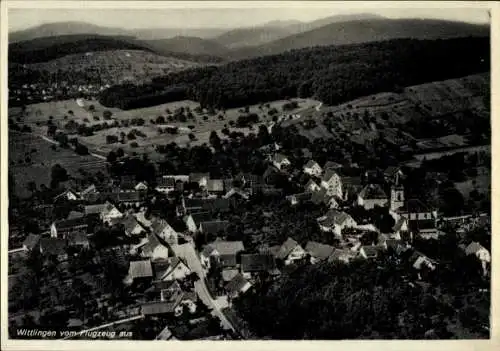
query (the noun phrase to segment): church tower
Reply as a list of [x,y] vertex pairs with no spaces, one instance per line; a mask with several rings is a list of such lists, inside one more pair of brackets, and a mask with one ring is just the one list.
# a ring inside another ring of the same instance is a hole
[[402,186],[393,186],[391,187],[390,198],[390,211],[394,211],[403,206],[404,206],[404,200],[405,202],[404,195],[404,190]]

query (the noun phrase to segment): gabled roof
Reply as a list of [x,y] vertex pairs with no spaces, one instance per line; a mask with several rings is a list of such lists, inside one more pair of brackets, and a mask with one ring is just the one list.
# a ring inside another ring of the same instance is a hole
[[288,161],[288,157],[287,157],[284,155],[280,153],[277,153],[273,155],[273,161],[279,163],[280,163],[284,161]]
[[335,248],[332,246],[313,241],[309,241],[306,245],[305,250],[313,257],[317,259],[322,260],[327,259],[333,252]]
[[356,257],[357,253],[347,249],[342,250],[340,249],[335,249],[328,259],[328,262],[333,262],[338,261],[349,260]]
[[67,217],[66,219],[70,219],[68,220],[84,217],[84,213],[77,211],[70,211],[70,212]]
[[407,220],[406,218],[400,218],[395,224],[392,228],[392,230],[396,232],[401,230],[401,229]]
[[211,179],[207,180],[207,185],[206,187],[207,191],[212,192],[223,192],[224,190],[224,183],[222,179]]
[[276,257],[279,259],[285,259],[291,252],[295,247],[300,246],[297,241],[289,237],[281,246],[278,251]]
[[89,186],[80,192],[81,196],[84,196],[90,193],[94,193],[97,192],[97,189],[95,185],[93,184]]
[[155,219],[152,223],[152,230],[155,234],[159,234],[163,232],[165,230],[173,230],[172,228],[166,220],[162,219]]
[[107,204],[105,203],[102,204],[88,205],[84,207],[84,211],[85,215],[100,214],[103,212],[106,207]]
[[213,216],[211,212],[196,212],[198,213],[194,213],[190,214],[196,226],[199,227],[199,225],[203,222],[208,222],[212,220],[213,218]]
[[182,290],[177,280],[172,280],[168,281],[154,281],[151,286],[145,291],[148,292],[160,292],[163,290],[181,291]]
[[359,194],[360,197],[364,199],[387,199],[387,195],[386,194],[379,184],[367,184],[362,190]]
[[226,269],[222,270],[222,277],[224,282],[228,282],[232,280],[235,276],[239,274],[239,271],[236,269]]
[[335,209],[331,209],[325,214],[324,218],[318,219],[318,221],[321,225],[331,227],[335,225],[341,225],[347,220],[352,217],[350,215],[345,212],[336,210]]
[[76,231],[78,232],[72,232],[67,235],[68,245],[88,245],[89,241],[86,233],[81,231]]
[[275,261],[273,256],[269,254],[242,254],[241,257],[241,268],[242,272],[260,272],[272,270],[276,267]]
[[386,168],[383,173],[384,173],[385,176],[390,177],[397,175],[395,174],[399,172],[400,172],[400,167],[396,166],[390,166]]
[[227,221],[222,221],[216,220],[218,221],[213,221],[201,222],[200,227],[201,231],[204,233],[217,234],[220,232],[224,232],[228,227],[230,223]]
[[318,205],[321,204],[325,203],[328,201],[329,197],[327,194],[327,189],[322,188],[318,191],[313,192],[310,201],[313,203]]
[[333,170],[338,169],[344,167],[340,164],[332,161],[327,161],[324,166],[323,168],[325,171],[328,170]]
[[305,186],[306,190],[307,189],[313,185],[317,186],[315,187],[319,187],[319,186],[314,180],[310,179]]
[[71,229],[74,228],[79,227],[83,227],[88,225],[85,218],[81,216],[81,218],[68,219],[55,221],[55,225],[57,230]]
[[117,201],[120,202],[137,202],[142,201],[145,197],[143,193],[138,191],[127,191],[123,192],[118,192],[117,195]]
[[337,172],[331,169],[330,169],[326,171],[322,179],[323,181],[328,182],[333,178],[333,177],[338,176]]
[[137,278],[149,278],[153,276],[152,269],[151,261],[149,260],[141,260],[139,261],[131,261],[129,267],[129,276],[134,279]]
[[205,198],[201,199],[197,198],[195,199],[185,199],[185,206],[187,210],[193,209],[214,210],[226,210],[231,208],[232,203],[231,199],[221,198],[217,198],[213,199]]
[[163,246],[160,241],[156,234],[152,233],[147,238],[147,242],[146,244],[142,246],[141,250],[143,254],[147,256],[151,256],[156,248],[159,246]]
[[482,245],[477,242],[472,242],[465,248],[465,252],[467,255],[474,254],[481,250],[486,250]]
[[168,177],[158,177],[156,180],[156,182],[158,187],[174,187],[176,182],[175,178],[166,176]]
[[122,219],[121,223],[123,224],[125,231],[127,231],[129,232],[134,230],[138,225],[142,228],[142,226],[138,221],[133,215],[128,215]]
[[65,190],[54,197],[54,200],[56,200],[69,194],[71,194],[75,196],[76,197],[77,197],[76,193],[73,191],[69,189],[67,189]]
[[360,250],[363,250],[368,258],[372,257],[376,257],[378,255],[378,251],[377,247],[373,246],[362,246]]
[[29,250],[33,250],[39,242],[40,240],[40,235],[30,234],[29,234],[23,242],[23,246],[24,246]]

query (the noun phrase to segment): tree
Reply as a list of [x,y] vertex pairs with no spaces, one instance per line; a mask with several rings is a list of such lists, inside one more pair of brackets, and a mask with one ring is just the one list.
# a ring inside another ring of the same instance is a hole
[[32,181],[29,181],[27,184],[27,188],[29,192],[30,190],[31,195],[33,196],[36,191],[37,191],[37,187],[36,182]]
[[106,110],[103,111],[103,118],[106,120],[110,120],[112,116],[112,112],[111,111],[106,109]]
[[209,141],[213,148],[214,147],[216,150],[219,149],[221,145],[221,141],[216,131],[212,131],[210,135]]
[[51,188],[57,188],[60,182],[64,182],[64,181],[68,180],[68,174],[66,170],[61,165],[57,164],[52,167],[51,172]]
[[94,112],[95,111],[95,107],[92,103],[91,105],[89,105],[88,109],[90,112]]

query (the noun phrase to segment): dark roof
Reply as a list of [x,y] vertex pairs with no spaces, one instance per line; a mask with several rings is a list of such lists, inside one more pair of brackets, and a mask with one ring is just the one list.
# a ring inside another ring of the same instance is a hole
[[29,234],[24,241],[23,244],[28,250],[31,250],[36,247],[40,240],[40,235],[30,234]]
[[275,268],[275,261],[272,255],[268,254],[242,254],[241,257],[241,270],[245,272],[258,272],[267,271],[271,270]]
[[216,240],[210,244],[205,246],[203,253],[208,256],[210,254],[215,250],[221,255],[235,255],[239,252],[244,250],[244,246],[242,241],[230,241]]
[[205,222],[201,222],[200,227],[201,225],[201,231],[204,233],[216,234],[220,232],[224,232],[228,227],[230,223],[227,221],[209,221]]
[[152,315],[172,313],[175,311],[175,307],[179,304],[182,298],[182,294],[179,294],[176,301],[165,301],[151,302],[141,305],[141,313],[145,315]]
[[85,218],[81,217],[80,218],[68,219],[59,220],[55,222],[56,229],[59,230],[70,229],[78,227],[82,227],[87,226],[87,223]]
[[322,179],[322,180],[327,182],[333,177],[337,175],[338,177],[338,173],[331,169],[330,169],[326,171]]
[[431,209],[419,199],[408,199],[403,206],[398,209],[398,211],[408,213],[426,213],[431,212]]
[[157,234],[159,234],[161,233],[166,229],[171,227],[167,221],[163,219],[156,219],[152,222],[152,226],[151,227],[153,232]]
[[378,255],[378,251],[377,247],[373,246],[363,246],[362,248],[365,253],[367,257],[376,257]]
[[162,187],[174,187],[176,182],[174,177],[160,177],[156,179],[157,186]]
[[362,184],[361,177],[357,176],[346,176],[342,177],[342,183],[344,187],[362,187]]
[[315,167],[315,165],[319,166],[319,165],[316,161],[312,160],[309,160],[304,166],[304,168],[310,168]]
[[280,153],[277,153],[273,155],[273,161],[280,163],[286,160],[288,160],[288,157]]
[[339,249],[335,249],[328,259],[328,262],[332,262],[344,260],[349,260],[357,256],[358,255],[354,252],[350,250],[346,249],[343,250]]
[[99,213],[103,212],[106,207],[107,204],[103,203],[105,204],[100,204],[88,205],[84,207],[84,211],[86,215],[97,214],[101,214]]
[[434,219],[427,219],[425,220],[411,220],[408,222],[408,226],[411,231],[417,231],[422,230],[435,229],[436,227],[436,223]]
[[227,210],[231,208],[232,201],[231,199],[219,198],[212,199],[208,198],[202,199],[185,199],[185,206],[187,210],[192,209],[215,210]]
[[318,191],[313,192],[310,201],[313,203],[318,205],[321,204],[325,203],[329,198],[329,197],[327,194],[327,190],[323,188],[322,188]]
[[67,217],[66,219],[70,219],[68,220],[84,217],[84,213],[77,211],[70,211],[70,212]]
[[485,250],[486,250],[482,245],[477,242],[471,242],[464,250],[467,255],[474,254],[475,254],[479,251],[484,249]]
[[78,232],[72,232],[67,235],[68,245],[88,245],[89,241],[86,233],[81,231],[76,231]]
[[121,222],[123,225],[126,231],[130,231],[134,230],[137,225],[141,225],[140,224],[135,217],[131,215],[127,215]]
[[380,185],[376,184],[367,184],[362,190],[359,194],[360,197],[364,199],[387,199],[387,196],[383,189],[382,189]]
[[40,247],[43,251],[44,254],[54,255],[58,255],[66,253],[66,240],[55,238],[41,238],[40,241]]
[[193,173],[189,174],[189,180],[191,183],[195,182],[199,182],[202,178],[206,178],[207,180],[210,178],[210,174],[208,173]]
[[394,176],[396,173],[400,171],[400,167],[396,166],[390,166],[386,168],[383,173],[384,173],[385,176],[390,177]]
[[323,260],[328,258],[333,252],[335,248],[332,246],[320,243],[313,241],[309,241],[306,245],[305,250],[310,253],[311,256],[320,260]]
[[145,197],[144,193],[137,191],[129,191],[125,192],[119,192],[117,197],[117,201],[120,202],[137,202],[142,201]]
[[313,194],[308,192],[303,192],[305,193],[299,193],[288,196],[286,197],[289,199],[295,198],[297,201],[302,202],[310,201],[312,198]]
[[331,161],[327,161],[324,166],[323,168],[325,171],[328,170],[332,170],[342,168],[342,165],[338,163]]
[[198,228],[200,224],[202,223],[200,222],[207,222],[212,220],[213,218],[211,212],[196,212],[198,213],[193,213],[190,215]]
[[152,255],[152,254],[156,247],[161,246],[163,246],[162,245],[158,238],[156,234],[152,233],[147,237],[147,241],[148,240],[146,244],[142,246],[141,250],[144,255],[148,256]]
[[291,238],[287,238],[287,240],[279,247],[279,251],[277,253],[276,257],[280,259],[285,259],[290,253],[293,249],[299,245],[298,242]]
[[131,261],[129,265],[129,276],[133,278],[144,278],[142,277],[148,278],[153,276],[152,269],[151,261],[149,260],[142,260],[138,261]]

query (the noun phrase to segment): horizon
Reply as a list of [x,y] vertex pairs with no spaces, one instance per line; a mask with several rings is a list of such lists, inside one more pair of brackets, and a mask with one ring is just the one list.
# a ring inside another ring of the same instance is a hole
[[[175,29],[209,29],[213,28],[230,30],[239,28],[258,27],[270,22],[281,21],[299,21],[305,23],[334,16],[369,14],[380,16],[390,19],[423,19],[452,21],[476,24],[489,24],[489,17],[488,10],[484,8],[441,8],[415,9],[403,8],[381,9],[361,9],[309,8],[266,8],[245,8],[242,15],[242,9],[232,8],[200,8],[188,9],[184,8],[166,9],[77,9],[52,9],[10,8],[8,14],[8,25],[10,33],[35,28],[41,25],[74,22],[85,23],[98,26],[134,30],[170,28]],[[57,20],[64,17],[64,21]]]

